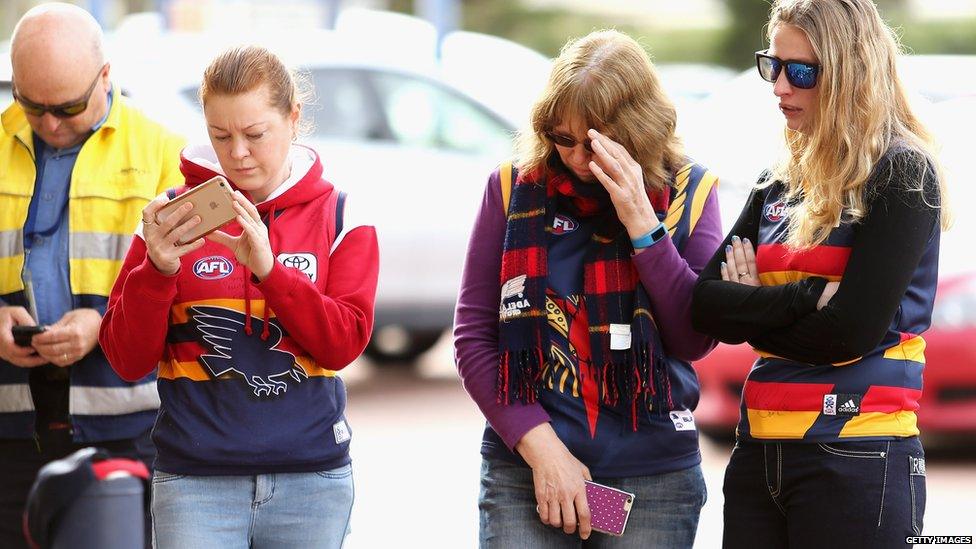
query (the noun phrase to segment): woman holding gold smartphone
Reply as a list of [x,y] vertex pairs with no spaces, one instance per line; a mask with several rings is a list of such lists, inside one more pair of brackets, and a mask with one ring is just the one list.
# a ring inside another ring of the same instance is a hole
[[353,498],[352,474],[348,450],[351,432],[344,416],[345,390],[336,373],[360,355],[371,332],[378,265],[375,228],[355,223],[349,215],[344,194],[323,178],[323,167],[315,151],[295,143],[302,105],[295,80],[275,55],[257,46],[231,49],[216,58],[205,73],[200,95],[212,144],[184,149],[181,166],[189,189],[221,174],[233,187],[234,222],[223,229],[184,244],[182,238],[202,220],[189,202],[159,221],[156,212],[186,188],[174,190],[149,204],[110,299],[99,338],[115,370],[125,379],[138,379],[157,367],[161,407],[153,434],[158,452],[152,484],[153,538],[158,548],[269,547],[339,547],[346,535]]

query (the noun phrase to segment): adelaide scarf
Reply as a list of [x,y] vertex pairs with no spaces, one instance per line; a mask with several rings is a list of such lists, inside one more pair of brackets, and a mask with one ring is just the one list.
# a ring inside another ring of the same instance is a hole
[[[546,308],[548,235],[557,209],[582,218],[593,218],[595,229],[584,256],[583,295],[586,307],[592,362],[602,402],[610,406],[629,405],[633,426],[636,431],[638,406],[661,411],[671,409],[670,384],[658,333],[647,296],[631,259],[633,251],[629,236],[617,216],[608,194],[599,182],[583,183],[560,167],[551,166],[515,178],[507,220],[501,271],[502,288],[499,322],[498,400],[506,404],[515,399],[528,403],[536,401],[543,384],[543,373],[549,360],[549,332]],[[668,211],[669,189],[648,196],[660,219]]]

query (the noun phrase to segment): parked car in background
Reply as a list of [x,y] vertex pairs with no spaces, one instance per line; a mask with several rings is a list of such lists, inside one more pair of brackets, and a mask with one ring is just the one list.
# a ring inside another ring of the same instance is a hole
[[[925,356],[924,389],[919,400],[918,424],[923,436],[956,436],[973,437],[976,433],[976,321],[976,271],[940,277],[931,328],[922,335],[926,341]],[[731,441],[739,418],[740,399],[744,382],[757,356],[748,345],[720,345],[707,357],[695,363],[701,386],[701,401],[695,412],[696,423],[703,434],[719,441]]]
[[312,112],[313,133],[305,140],[321,154],[328,175],[351,194],[351,207],[376,223],[381,250],[381,267],[376,306],[376,329],[368,352],[373,358],[411,359],[434,344],[446,328],[450,328],[470,229],[489,173],[498,162],[510,156],[510,144],[515,125],[433,76],[379,63],[340,62],[334,59],[310,61],[302,65],[309,73],[319,94]]
[[512,121],[521,129],[528,121],[530,109],[545,87],[551,67],[551,59],[529,48],[499,37],[464,31],[454,31],[446,35],[442,43],[440,65],[445,78],[458,88]]
[[[204,68],[217,53],[233,43],[258,43],[273,49],[290,65],[300,68],[314,90],[314,99],[302,108],[312,131],[301,139],[320,153],[327,177],[350,194],[348,213],[376,224],[381,253],[374,333],[367,354],[378,361],[408,361],[431,347],[451,325],[470,230],[490,171],[511,154],[511,140],[518,122],[466,94],[438,69],[436,61],[416,51],[401,51],[354,34],[329,31],[304,31],[297,35],[253,33],[246,36],[161,32],[141,23],[107,35],[106,42],[114,80],[143,111],[194,142],[206,142],[208,138],[197,95]],[[0,100],[11,101],[9,60],[0,64]],[[134,35],[138,35],[139,48],[132,48]]]
[[[409,63],[377,54],[377,46],[367,51],[339,33],[322,32],[307,49],[291,43],[284,47],[269,44],[293,65],[303,69],[316,93],[313,102],[303,107],[312,132],[301,139],[320,153],[327,177],[350,193],[349,211],[376,224],[381,253],[381,264],[373,339],[366,353],[378,360],[410,360],[431,347],[451,324],[468,236],[488,175],[495,165],[511,155],[510,142],[516,125],[447,82],[426,62]],[[197,94],[201,70],[174,91],[178,99],[169,112],[187,111],[185,119],[193,124],[184,131],[193,141],[206,139]]]

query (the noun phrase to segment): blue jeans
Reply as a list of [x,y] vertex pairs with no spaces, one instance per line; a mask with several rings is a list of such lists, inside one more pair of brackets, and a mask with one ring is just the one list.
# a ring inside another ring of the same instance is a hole
[[160,549],[340,548],[348,531],[354,493],[351,464],[332,470],[309,473],[267,474],[252,476],[194,476],[170,474],[156,470],[152,480],[153,546]]
[[924,451],[917,437],[891,441],[818,443],[788,443],[739,441],[734,449],[725,476],[724,493],[725,497],[723,545],[726,549],[807,548],[883,548],[906,547],[905,537],[921,535],[925,503]]
[[615,537],[595,532],[584,542],[577,534],[566,534],[560,529],[543,524],[537,515],[532,473],[530,468],[502,460],[485,458],[482,462],[479,505],[480,513],[480,548],[485,549],[506,549],[514,547],[539,548],[631,548],[686,549],[693,547],[700,512],[706,498],[706,489],[700,465],[681,471],[651,476],[623,478],[594,478],[594,481],[635,494],[636,498],[623,536]]

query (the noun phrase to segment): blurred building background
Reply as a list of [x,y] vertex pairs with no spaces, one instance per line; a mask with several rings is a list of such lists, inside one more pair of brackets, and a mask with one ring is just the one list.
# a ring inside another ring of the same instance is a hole
[[[425,16],[447,30],[462,29],[506,37],[552,57],[569,36],[583,34],[595,28],[614,27],[643,39],[658,61],[714,63],[740,68],[751,63],[751,53],[763,45],[762,26],[769,8],[766,0],[605,0],[598,2],[585,0],[163,0],[74,0],[94,14],[106,28],[112,28],[127,14],[146,11],[163,12],[170,30],[197,30],[230,23],[274,24],[295,28],[331,25],[340,9],[351,7],[382,9]],[[976,0],[876,0],[884,16],[901,31],[904,43],[915,53],[976,54]],[[7,37],[20,14],[41,1],[35,0],[5,0],[0,8],[0,32]]]

